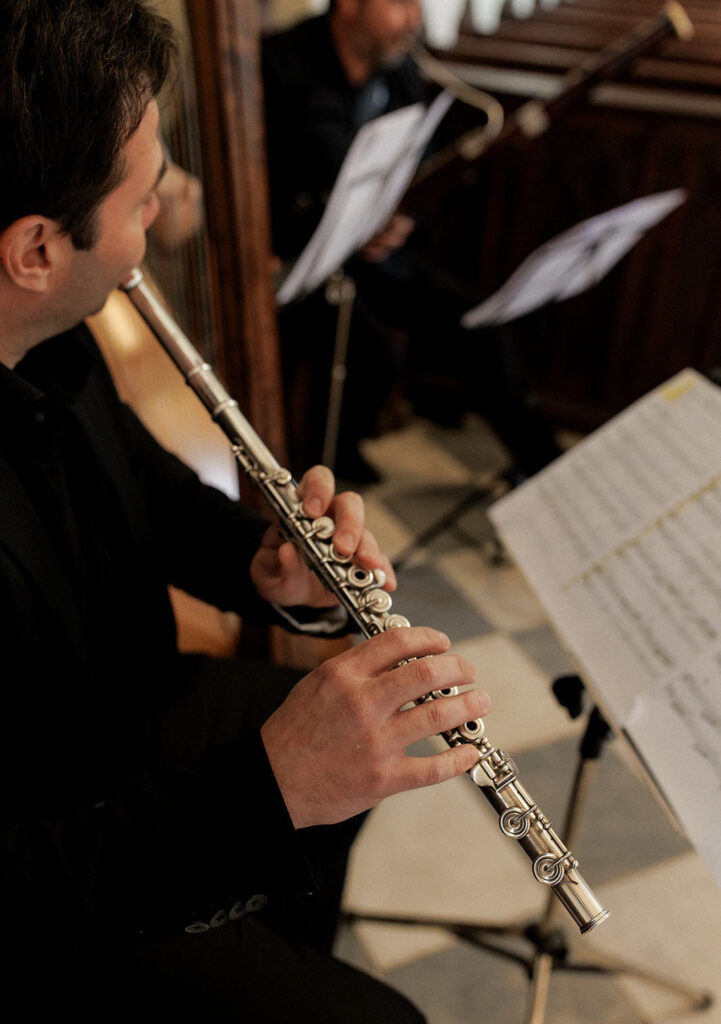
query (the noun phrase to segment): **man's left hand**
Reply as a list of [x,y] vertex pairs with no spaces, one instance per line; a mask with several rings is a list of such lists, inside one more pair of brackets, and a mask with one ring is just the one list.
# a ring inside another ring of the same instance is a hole
[[[336,495],[334,476],[327,467],[317,466],[305,473],[298,486],[298,494],[305,514],[312,519],[328,514],[335,522],[336,526],[332,541],[337,553],[351,556],[353,563],[367,570],[381,569],[386,575],[385,589],[391,591],[396,587],[395,575],[388,559],[380,553],[376,540],[364,526],[364,506],[362,498],[354,492],[346,492]],[[274,524],[266,532],[250,567],[251,578],[259,594],[268,601],[284,607],[303,605],[313,607],[326,607],[337,604],[337,598],[322,586],[320,581],[301,559],[293,544],[285,540],[278,526]]]

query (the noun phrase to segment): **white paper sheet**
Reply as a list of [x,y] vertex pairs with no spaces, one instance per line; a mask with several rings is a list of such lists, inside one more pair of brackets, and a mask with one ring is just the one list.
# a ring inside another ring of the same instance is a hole
[[708,815],[721,821],[721,620],[721,390],[690,369],[635,404],[525,484],[492,507],[490,517],[545,606],[561,638],[578,662],[585,678],[616,725],[625,728],[721,886],[721,842],[702,825]]
[[447,92],[441,92],[428,109],[419,103],[391,112],[364,125],[355,138],[342,166],[320,223],[305,249],[293,266],[277,292],[277,301],[280,306],[316,289],[355,252],[386,224],[396,209],[419,164],[426,146],[453,100]]
[[658,688],[658,692],[647,692],[636,699],[627,728],[647,764],[665,763],[663,786],[666,797],[699,853],[711,868],[717,882],[721,887],[721,827],[718,810],[721,797],[721,644]]
[[642,237],[649,230],[685,201],[686,193],[684,189],[676,189],[638,199],[584,221],[547,242],[532,253],[497,292],[462,317],[461,324],[469,329],[512,321],[550,302],[558,302],[581,293],[600,281]]

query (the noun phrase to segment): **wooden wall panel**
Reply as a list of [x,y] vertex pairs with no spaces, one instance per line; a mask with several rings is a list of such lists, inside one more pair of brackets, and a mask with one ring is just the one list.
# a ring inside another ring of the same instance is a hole
[[[689,42],[667,41],[656,54],[640,58],[619,81],[600,85],[584,105],[558,119],[547,133],[533,142],[492,152],[482,163],[475,178],[444,201],[437,238],[441,258],[483,296],[490,295],[534,248],[581,220],[644,195],[681,185],[690,191],[687,203],[649,233],[604,281],[585,294],[532,313],[506,329],[534,370],[540,402],[559,424],[582,430],[592,428],[687,364],[705,372],[721,364],[721,120],[721,18],[712,5],[695,0],[688,12],[699,21],[696,38]],[[509,88],[494,92],[509,113],[532,94],[525,87],[534,81],[548,91],[587,51],[601,47],[659,9],[653,0],[568,0],[553,11],[540,11],[526,23],[504,19],[497,37],[464,36],[451,57],[457,67],[481,84],[495,81],[500,70]]]

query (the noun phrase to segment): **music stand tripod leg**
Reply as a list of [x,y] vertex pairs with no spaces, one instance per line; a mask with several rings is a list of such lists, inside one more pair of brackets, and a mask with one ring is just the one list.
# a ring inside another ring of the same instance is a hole
[[674,1015],[685,1009],[696,1013],[709,1008],[714,1002],[714,996],[709,992],[686,985],[659,972],[655,972],[627,960],[594,953],[592,957],[585,954],[579,955],[579,960],[588,962],[579,964],[580,969],[587,967],[596,972],[614,977],[625,975],[678,996],[687,1001],[690,1006],[674,1010]]
[[[572,966],[566,964],[569,948],[563,929],[556,924],[560,909],[557,899],[549,892],[547,898],[544,913],[538,925],[529,929],[529,937],[535,946],[525,1024],[544,1024],[553,969]],[[586,731],[580,745],[579,756],[568,800],[561,834],[567,847],[572,850],[577,835],[582,809],[597,769],[597,763],[603,744],[609,733],[608,725],[595,707],[590,715]],[[580,711],[580,689],[582,685],[579,677],[565,677],[561,682],[561,697],[558,691],[558,680],[553,688],[557,698],[575,718]],[[577,711],[575,716],[568,704]]]
[[[538,927],[538,951],[534,959],[531,998],[531,1015],[535,1006],[545,1005],[548,985],[544,974],[547,970],[550,982],[550,973],[555,966],[565,969],[613,976],[626,975],[680,996],[690,1004],[688,1009],[699,1012],[713,1004],[713,996],[707,992],[668,978],[668,976],[622,959],[598,954],[576,953],[577,963],[567,961],[568,947],[564,942],[560,947],[562,959],[542,949],[542,945],[553,941],[555,918],[560,908],[550,892],[544,916]],[[579,757],[569,797],[562,835],[567,846],[573,849],[577,835],[581,813],[586,801],[586,796],[598,768],[598,761],[604,745],[613,733],[598,707],[594,706],[589,715],[587,727],[579,748]],[[553,685],[553,693],[574,719],[580,714],[582,706],[583,682],[576,676],[558,678]],[[543,1014],[528,1017],[527,1024],[542,1024]],[[538,999],[534,1002],[536,986],[540,991]]]
[[[468,511],[478,505],[501,496],[508,489],[503,478],[497,478],[485,486],[475,485],[446,513],[428,527],[414,539],[407,546],[393,561],[393,566],[396,571],[402,569],[414,553],[427,547],[438,537],[456,525],[461,517]],[[500,555],[497,554],[493,561],[500,561]]]
[[526,1024],[543,1024],[550,990],[550,984],[553,967],[553,957],[547,953],[537,953],[534,959],[529,998]]
[[[348,921],[361,920],[403,924],[430,925],[443,928],[465,942],[522,965],[529,975],[530,987],[524,1024],[544,1024],[553,970],[614,976],[624,974],[674,993],[687,1000],[694,1012],[705,1009],[714,1003],[712,994],[685,985],[621,959],[585,953],[570,959],[570,945],[563,928],[555,924],[560,905],[553,893],[549,891],[543,915],[537,923],[526,926],[461,922],[412,916],[354,913],[345,915]],[[589,789],[597,772],[600,755],[611,731],[599,709],[594,707],[588,717],[588,723],[579,747],[577,764],[569,796],[561,835],[568,848],[574,847]],[[555,680],[552,689],[559,703],[567,709],[573,719],[583,712],[582,696],[585,688],[578,676],[568,676]],[[505,936],[513,940],[521,938],[531,945],[530,956],[519,954],[502,944]],[[637,1010],[639,1020],[651,1024],[649,1019]]]

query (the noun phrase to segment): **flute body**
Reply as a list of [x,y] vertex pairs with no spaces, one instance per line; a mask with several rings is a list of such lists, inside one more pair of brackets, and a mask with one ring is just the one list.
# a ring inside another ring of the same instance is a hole
[[[137,272],[122,286],[189,385],[230,440],[235,458],[264,496],[307,564],[343,605],[366,638],[387,630],[411,625],[406,618],[392,610],[392,597],[383,588],[384,574],[361,569],[335,551],[332,541],[334,522],[326,516],[311,520],[304,514],[291,473],[277,462],[209,367]],[[540,883],[550,887],[584,934],[605,920],[608,913],[580,874],[578,863],[520,781],[514,760],[487,740],[482,719],[476,719],[444,734],[447,744],[473,743],[478,752],[478,762],[467,774],[497,812],[502,832],[517,841],[532,861],[533,874]],[[417,703],[445,698],[456,690],[437,690],[418,699]]]

